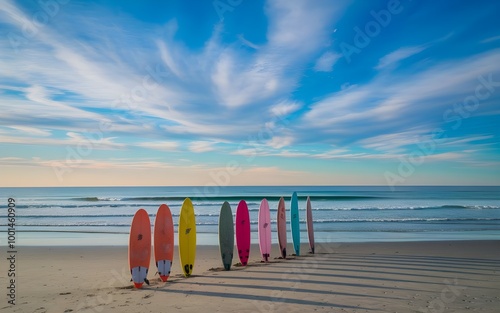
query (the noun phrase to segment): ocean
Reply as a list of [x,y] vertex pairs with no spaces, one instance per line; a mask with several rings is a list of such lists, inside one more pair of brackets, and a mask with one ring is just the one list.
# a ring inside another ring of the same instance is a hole
[[307,196],[311,197],[316,242],[351,242],[390,241],[500,239],[500,187],[448,187],[440,186],[400,187],[393,191],[383,186],[250,186],[229,187],[53,187],[47,188],[0,188],[0,209],[0,244],[6,245],[8,240],[8,198],[15,199],[16,246],[79,245],[127,245],[129,228],[135,211],[142,207],[150,214],[152,224],[159,205],[165,203],[170,207],[177,230],[180,207],[185,197],[191,197],[195,208],[197,231],[197,243],[204,245],[218,245],[218,215],[223,202],[228,200],[234,213],[241,198],[247,202],[252,223],[252,242],[257,244],[257,216],[261,200],[267,197],[271,210],[273,243],[277,243],[276,224],[276,212],[279,198],[283,196],[289,213],[291,195],[295,190],[299,196],[301,241],[307,243],[305,204]]

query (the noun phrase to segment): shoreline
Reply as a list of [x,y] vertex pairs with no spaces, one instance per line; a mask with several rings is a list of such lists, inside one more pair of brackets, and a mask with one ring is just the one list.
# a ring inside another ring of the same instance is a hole
[[[394,242],[448,241],[494,240],[500,239],[500,231],[496,230],[484,231],[479,231],[457,232],[459,231],[437,232],[346,232],[341,231],[327,232],[315,231],[316,243],[333,243]],[[114,232],[44,231],[26,231],[17,229],[17,246],[21,247],[34,246],[43,246],[45,247],[56,246],[128,246],[129,232]],[[200,246],[218,245],[218,233],[206,232],[197,232],[197,244]],[[308,243],[307,233],[301,231],[301,243]],[[258,243],[257,232],[252,232],[252,243]],[[277,244],[277,235],[274,231],[272,234],[272,243]],[[177,245],[178,236],[176,231],[174,237],[174,243]]]
[[[469,240],[465,241],[429,241],[409,242],[321,243],[316,245],[317,254],[306,254],[285,260],[275,259],[279,255],[277,245],[273,244],[270,264],[260,262],[258,245],[252,244],[250,262],[247,267],[232,266],[231,271],[223,271],[218,246],[210,245],[198,246],[193,277],[182,277],[176,247],[171,276],[166,283],[160,283],[152,260],[148,276],[151,285],[138,290],[131,287],[126,246],[90,246],[18,247],[17,274],[16,306],[9,306],[6,301],[0,305],[7,312],[130,312],[145,311],[158,312],[167,307],[174,311],[233,312],[236,307],[240,312],[328,312],[342,310],[349,312],[427,312],[464,311],[495,312],[500,293],[500,240]],[[300,251],[308,252],[308,244],[303,244]],[[4,270],[0,275],[3,282],[7,275]],[[236,250],[232,264],[238,263]],[[290,243],[287,250],[292,251]]]
[[[376,241],[352,242],[348,241],[340,242],[316,242],[316,246],[321,245],[329,246],[357,245],[368,245],[375,244],[373,245],[384,244],[402,244],[407,243],[411,244],[422,243],[420,244],[429,243],[435,243],[439,244],[448,243],[461,243],[484,242],[498,242],[500,245],[500,238],[498,239],[480,239],[478,240],[472,239],[442,240],[424,240],[402,241]],[[108,247],[115,248],[128,248],[128,244],[122,244],[118,245],[80,245],[76,246],[72,245],[56,245],[52,246],[48,245],[47,246],[27,245],[18,246],[18,248],[36,249],[38,248],[42,249],[75,248],[104,248]],[[213,244],[207,244],[203,245],[197,245],[197,247],[218,248],[220,246]],[[308,249],[309,244],[305,242],[301,242],[301,249],[307,246]],[[258,243],[251,243],[252,248],[258,249]],[[278,244],[273,242],[272,244],[273,248]],[[291,241],[286,244],[291,246]],[[179,247],[176,243],[174,247]],[[293,250],[292,247],[289,248]]]

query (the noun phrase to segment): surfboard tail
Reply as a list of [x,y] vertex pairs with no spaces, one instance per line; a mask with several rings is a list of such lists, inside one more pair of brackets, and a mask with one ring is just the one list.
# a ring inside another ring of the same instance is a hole
[[193,265],[191,264],[186,264],[183,269],[184,273],[184,276],[187,277],[191,276],[193,268]]
[[138,283],[134,282],[134,287],[138,289],[142,288],[143,283]]
[[168,280],[169,276],[167,275],[160,275],[160,280],[161,278],[162,282],[166,282]]
[[165,282],[167,281],[169,276],[171,272],[171,269],[172,261],[168,260],[159,260],[161,261],[157,262],[158,273],[162,281]]
[[149,285],[149,281],[147,279],[148,270],[147,268],[138,266],[131,269],[132,278],[135,288],[140,288],[142,287],[144,282],[148,283]]

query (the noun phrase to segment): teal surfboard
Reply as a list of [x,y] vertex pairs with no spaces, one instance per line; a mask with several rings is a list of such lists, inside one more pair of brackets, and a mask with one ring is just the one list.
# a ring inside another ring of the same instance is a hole
[[297,194],[295,191],[292,196],[291,201],[290,209],[291,215],[290,213],[291,218],[290,222],[292,235],[293,246],[295,251],[295,253],[298,257],[300,254],[300,227],[299,218],[298,199]]
[[219,242],[220,252],[222,260],[225,270],[230,270],[231,265],[233,257],[234,245],[234,225],[232,212],[229,204],[226,200],[223,204],[220,211],[219,220]]

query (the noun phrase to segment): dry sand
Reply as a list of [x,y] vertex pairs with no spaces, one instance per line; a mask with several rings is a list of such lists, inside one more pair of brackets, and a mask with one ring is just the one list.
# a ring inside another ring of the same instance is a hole
[[[450,242],[366,243],[322,244],[317,247],[317,254],[292,257],[288,260],[274,260],[269,264],[259,263],[258,246],[253,246],[251,262],[247,267],[235,267],[230,271],[222,271],[218,246],[198,246],[194,276],[185,279],[181,274],[178,258],[174,259],[173,273],[168,282],[160,282],[153,263],[148,276],[152,284],[139,290],[133,289],[128,268],[126,247],[21,247],[18,251],[16,263],[16,306],[8,305],[6,296],[7,272],[5,265],[0,275],[3,293],[0,311],[6,312],[245,312],[500,312],[500,241],[454,241]],[[278,255],[277,247],[273,247],[273,257]],[[304,244],[303,251],[308,251]]]

